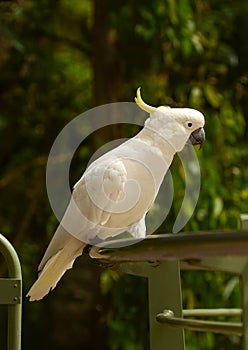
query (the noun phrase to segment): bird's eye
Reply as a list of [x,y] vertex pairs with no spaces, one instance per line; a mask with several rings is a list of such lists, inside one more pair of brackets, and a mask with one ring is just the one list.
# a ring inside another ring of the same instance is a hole
[[192,122],[187,122],[187,127],[190,128],[193,126]]

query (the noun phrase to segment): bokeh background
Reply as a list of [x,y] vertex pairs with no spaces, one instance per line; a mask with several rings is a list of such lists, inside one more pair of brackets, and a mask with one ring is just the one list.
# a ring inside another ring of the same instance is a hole
[[[201,165],[202,181],[201,194],[194,214],[183,231],[225,230],[239,229],[239,213],[248,212],[248,12],[248,0],[144,0],[140,1],[130,0],[20,0],[16,1],[0,1],[0,192],[0,231],[12,242],[21,259],[24,281],[24,296],[36,276],[37,265],[56,227],[57,223],[48,201],[45,182],[46,161],[55,137],[66,124],[79,114],[98,105],[119,101],[132,101],[137,87],[142,86],[143,99],[153,105],[187,106],[198,109],[205,114],[207,140],[202,150],[197,153]],[[93,262],[85,255],[77,260],[74,269],[67,273],[56,289],[41,302],[29,303],[24,297],[23,326],[23,350],[59,349],[148,350],[147,294],[145,279],[120,275]],[[184,307],[240,307],[239,281],[236,277],[214,272],[184,272],[182,276]],[[120,137],[130,137],[137,132],[137,127],[116,125],[101,129],[88,137],[75,155],[71,170],[71,184],[76,183],[91,156],[101,145]],[[240,349],[240,337],[186,332],[187,350]],[[179,159],[175,158],[172,170],[175,189],[173,208],[158,233],[170,233],[184,194],[184,175]],[[3,327],[5,309],[1,308],[1,326]],[[5,265],[1,264],[1,276],[5,275]],[[4,338],[1,334],[1,348],[5,349]]]

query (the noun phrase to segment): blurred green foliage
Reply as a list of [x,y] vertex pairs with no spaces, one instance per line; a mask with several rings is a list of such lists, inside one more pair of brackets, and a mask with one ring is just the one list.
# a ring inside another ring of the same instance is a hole
[[[35,278],[36,266],[57,224],[46,197],[45,172],[47,156],[55,138],[62,127],[80,113],[97,105],[118,101],[132,101],[137,87],[141,85],[145,101],[154,105],[188,106],[201,110],[206,116],[207,142],[198,154],[201,167],[202,181],[201,193],[195,213],[184,229],[188,231],[232,229],[239,228],[239,213],[248,211],[248,151],[247,147],[248,127],[248,41],[247,0],[230,1],[194,0],[115,1],[111,0],[18,0],[0,2],[0,129],[1,139],[0,162],[0,188],[1,194],[0,229],[13,243],[22,261],[25,292]],[[95,265],[86,256],[77,261],[73,270],[68,272],[54,292],[39,303],[24,303],[23,349],[80,349],[84,348],[119,350],[148,349],[146,282],[142,279],[119,275]],[[187,272],[182,275],[185,307],[240,306],[240,297],[234,277],[214,273]],[[114,127],[107,128],[87,139],[78,153],[71,170],[72,182],[77,180],[95,149],[111,139],[133,135],[135,131],[131,125],[128,130]],[[188,350],[233,349],[240,348],[240,338],[188,332],[186,337]],[[184,176],[179,159],[175,159],[172,169],[175,191],[173,208],[158,232],[170,232],[184,196]]]

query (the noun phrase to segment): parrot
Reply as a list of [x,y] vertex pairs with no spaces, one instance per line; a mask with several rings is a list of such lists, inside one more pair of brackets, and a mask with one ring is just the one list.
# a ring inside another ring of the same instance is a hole
[[153,107],[144,102],[141,96],[140,88],[138,88],[135,101],[140,108],[149,114],[142,129],[137,134],[120,145],[104,154],[90,164],[73,188],[70,201],[49,245],[38,267],[38,278],[32,286],[27,295],[30,301],[39,300],[55,288],[58,282],[67,270],[72,268],[76,258],[82,255],[86,246],[93,245],[97,242],[112,238],[125,231],[129,232],[133,237],[142,239],[146,238],[146,215],[156,199],[160,186],[173,160],[175,154],[183,149],[186,143],[202,146],[205,140],[205,133],[204,129],[205,121],[204,115],[196,109],[165,106]]

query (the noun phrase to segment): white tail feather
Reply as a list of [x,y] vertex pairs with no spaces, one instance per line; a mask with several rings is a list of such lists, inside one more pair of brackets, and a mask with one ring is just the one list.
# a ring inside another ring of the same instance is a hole
[[66,245],[47,261],[38,278],[29,291],[27,295],[30,299],[30,301],[39,300],[43,298],[51,290],[55,288],[58,282],[64,274],[68,269],[72,268],[74,262],[76,258],[82,254],[83,249],[86,245],[84,243],[72,238]]

